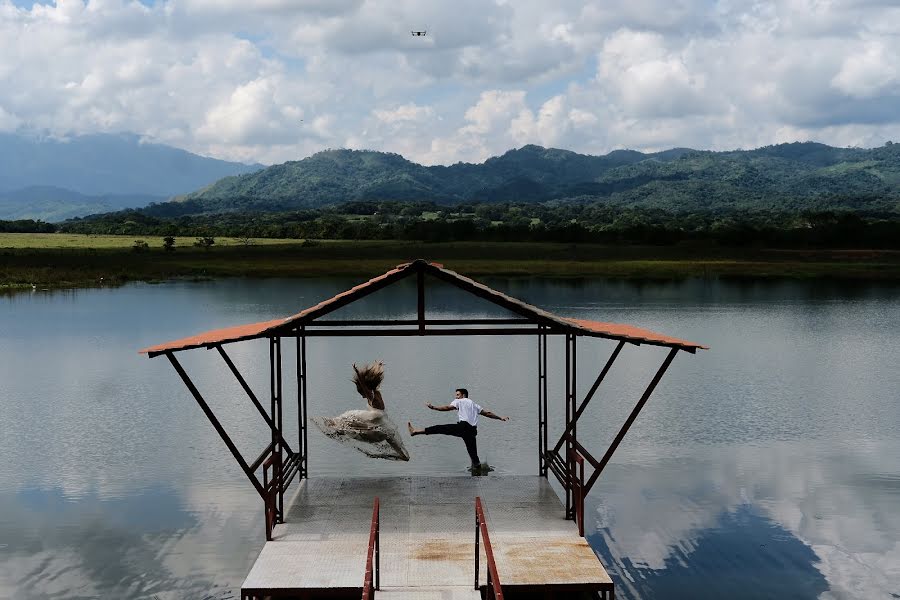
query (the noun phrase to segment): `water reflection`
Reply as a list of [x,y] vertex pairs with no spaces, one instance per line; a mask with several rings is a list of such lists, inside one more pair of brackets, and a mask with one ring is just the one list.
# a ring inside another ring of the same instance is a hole
[[0,597],[59,599],[102,598],[215,598],[220,599],[233,598],[233,589],[240,584],[239,576],[228,574],[244,566],[230,561],[220,547],[223,533],[245,539],[256,530],[258,523],[251,524],[239,516],[206,510],[198,512],[190,509],[179,491],[166,488],[142,489],[126,497],[105,498],[93,492],[77,497],[69,497],[59,488],[27,488],[14,495],[0,495],[0,541]]
[[621,583],[623,597],[640,598],[730,597],[735,598],[883,598],[900,590],[900,512],[900,443],[871,440],[857,445],[793,443],[690,448],[657,448],[658,455],[632,455],[605,472],[587,505],[595,523],[588,539]]
[[[900,593],[900,405],[896,402],[900,381],[900,287],[806,282],[707,281],[658,282],[492,279],[486,284],[566,316],[636,324],[712,346],[712,352],[678,356],[589,498],[591,539],[627,597],[777,597],[876,598]],[[235,593],[263,543],[261,502],[166,360],[138,356],[138,348],[213,328],[289,315],[358,283],[344,278],[313,280],[230,280],[14,295],[0,300],[0,598],[227,598]],[[422,404],[449,401],[454,387],[468,387],[480,404],[513,417],[509,423],[485,422],[478,453],[501,474],[536,473],[534,340],[489,338],[311,339],[309,347],[310,415],[336,414],[361,404],[346,374],[350,363],[382,358],[386,361],[385,398],[394,421],[442,422]],[[309,463],[315,475],[466,475],[467,457],[458,439],[410,441],[410,463],[373,462],[312,432]],[[598,457],[615,434],[666,351],[627,346],[579,424],[579,437]],[[245,456],[256,456],[268,440],[263,423],[215,352],[187,352],[181,360]],[[412,280],[336,312],[334,318],[412,317],[417,310]],[[495,307],[440,284],[428,290],[430,316],[508,316]],[[265,341],[234,345],[228,353],[263,398],[268,385]],[[587,390],[614,345],[607,341],[579,340],[579,391]],[[551,436],[560,434],[562,411],[562,340],[551,345]],[[296,439],[295,389],[286,386],[288,440]],[[285,365],[294,361],[293,344],[286,343]]]

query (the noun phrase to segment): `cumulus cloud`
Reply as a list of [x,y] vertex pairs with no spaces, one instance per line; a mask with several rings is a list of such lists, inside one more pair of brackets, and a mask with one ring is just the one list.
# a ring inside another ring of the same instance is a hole
[[[411,0],[263,0],[254,3],[204,0],[66,0],[24,7],[0,0],[0,129],[63,136],[86,133],[130,131],[156,141],[223,158],[268,162],[299,159],[324,147],[349,146],[399,152],[426,164],[477,161],[527,142],[598,153],[622,147],[651,150],[674,146],[725,149],[812,138],[836,145],[877,145],[900,136],[900,72],[893,57],[900,55],[900,7],[887,0],[785,0],[751,4],[729,0],[615,0],[600,4],[583,0],[496,2],[442,0],[425,4]],[[428,30],[428,36],[412,37],[410,30]]]
[[[814,552],[817,560],[810,565],[822,574],[830,587],[820,598],[888,598],[900,580],[900,546],[897,542],[900,520],[892,508],[894,491],[877,475],[884,467],[884,459],[899,450],[894,443],[863,443],[849,449],[839,445],[778,442],[764,448],[757,445],[690,449],[668,448],[645,449],[636,469],[630,467],[629,460],[604,472],[606,487],[598,493],[595,520],[612,555],[619,580],[628,589],[631,581],[641,578],[639,571],[665,570],[680,560],[689,561],[702,536],[721,528],[721,517],[747,508],[768,518]],[[772,554],[772,561],[783,560],[783,556]]]

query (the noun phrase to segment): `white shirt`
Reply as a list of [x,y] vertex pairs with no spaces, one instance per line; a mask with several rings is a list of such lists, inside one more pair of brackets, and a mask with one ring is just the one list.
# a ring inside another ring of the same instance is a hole
[[477,426],[478,415],[481,411],[482,407],[467,397],[460,399],[455,399],[449,404],[458,410],[458,421],[465,421],[474,426]]

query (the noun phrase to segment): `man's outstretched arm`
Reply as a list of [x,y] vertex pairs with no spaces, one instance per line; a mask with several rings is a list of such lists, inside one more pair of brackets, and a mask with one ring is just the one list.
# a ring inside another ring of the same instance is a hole
[[438,406],[434,406],[431,402],[425,404],[430,409],[438,411],[448,411],[457,410],[456,407],[450,405]]
[[502,421],[508,421],[510,417],[503,417],[499,416],[492,412],[484,409],[482,409],[479,414],[485,417]]

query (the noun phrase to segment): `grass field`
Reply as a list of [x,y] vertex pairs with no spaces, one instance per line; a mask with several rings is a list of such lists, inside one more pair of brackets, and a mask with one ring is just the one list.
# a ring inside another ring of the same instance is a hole
[[[331,275],[374,276],[402,262],[421,257],[473,276],[496,275],[562,277],[598,277],[664,279],[702,277],[875,279],[900,281],[900,252],[873,250],[799,250],[678,246],[606,246],[587,244],[455,242],[439,243],[384,241],[252,240],[217,238],[214,247],[205,249],[192,246],[196,238],[177,238],[175,252],[163,252],[161,238],[125,236],[100,236],[45,234],[0,234],[0,290],[30,289],[33,284],[43,287],[79,287],[97,285],[113,285],[135,280],[156,281],[178,278],[247,277],[298,277]],[[143,252],[133,251],[134,239],[143,239],[151,246]]]
[[[163,243],[163,237],[142,236],[66,234],[62,233],[0,233],[0,249],[32,249],[49,248],[60,249],[71,248],[116,249],[131,248],[136,240],[143,240],[153,247],[162,249]],[[266,245],[297,244],[299,240],[291,240],[256,238],[243,239],[239,238],[224,238],[216,237],[215,246],[246,246],[248,241],[251,245]],[[176,237],[176,248],[183,247],[190,247],[196,241],[196,237]]]

